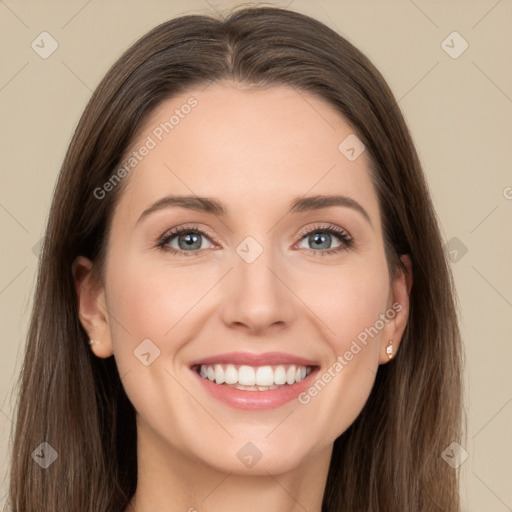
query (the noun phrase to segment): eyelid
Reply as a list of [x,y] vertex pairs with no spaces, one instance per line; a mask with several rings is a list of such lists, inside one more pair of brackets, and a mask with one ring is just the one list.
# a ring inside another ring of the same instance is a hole
[[348,240],[353,241],[353,237],[346,229],[336,225],[328,223],[323,223],[320,225],[310,226],[302,229],[297,236],[302,240],[304,236],[308,235],[312,232],[318,231],[319,232],[325,231],[329,232],[333,232],[336,236],[340,237],[343,235]]
[[[167,239],[174,238],[180,234],[181,232],[185,233],[190,232],[196,232],[200,234],[205,236],[219,245],[219,240],[208,228],[200,227],[195,224],[190,225],[186,224],[184,225],[177,226],[168,230],[162,235],[158,238],[158,243],[164,245],[167,241]],[[188,251],[192,253],[194,251]]]

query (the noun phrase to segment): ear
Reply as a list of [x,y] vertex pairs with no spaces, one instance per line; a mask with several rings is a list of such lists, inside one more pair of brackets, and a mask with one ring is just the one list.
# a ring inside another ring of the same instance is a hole
[[103,358],[110,357],[113,353],[109,320],[104,288],[95,276],[92,270],[93,266],[92,262],[84,256],[78,256],[72,264],[72,272],[75,284],[78,302],[78,313],[80,322],[88,335],[95,342],[90,346],[96,356]]
[[412,287],[413,279],[411,258],[407,253],[399,257],[405,268],[400,267],[397,270],[391,287],[386,316],[390,318],[394,311],[394,316],[387,322],[381,333],[381,343],[379,360],[379,364],[384,364],[391,361],[386,351],[392,339],[392,359],[396,356],[404,332],[406,327],[409,313],[409,298]]

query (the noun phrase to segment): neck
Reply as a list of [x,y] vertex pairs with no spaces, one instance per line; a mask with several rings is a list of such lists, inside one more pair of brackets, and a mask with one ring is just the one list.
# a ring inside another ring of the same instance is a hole
[[299,466],[279,474],[274,474],[270,471],[261,471],[256,475],[224,472],[209,465],[202,461],[171,446],[142,423],[138,421],[137,446],[138,470],[137,490],[125,512],[142,512],[146,511],[159,512],[181,511],[186,512],[219,512],[227,510],[244,510],[244,512],[281,512],[285,510],[289,512],[320,512],[332,450],[332,444],[325,447],[301,462]]

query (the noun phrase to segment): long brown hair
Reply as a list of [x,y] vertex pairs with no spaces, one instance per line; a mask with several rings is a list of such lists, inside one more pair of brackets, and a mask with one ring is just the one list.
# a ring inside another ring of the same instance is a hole
[[[248,7],[231,11],[224,19],[190,14],[162,23],[141,38],[118,59],[95,90],[80,120],[65,157],[56,186],[39,263],[38,277],[25,357],[22,369],[13,442],[9,502],[14,512],[57,511],[91,512],[124,511],[137,486],[135,411],[125,393],[113,358],[99,359],[89,349],[88,338],[79,321],[76,292],[71,270],[74,259],[81,254],[92,260],[100,276],[106,251],[111,215],[123,187],[116,187],[100,201],[93,192],[110,178],[145,119],[164,100],[191,87],[227,79],[249,86],[287,85],[323,98],[351,124],[370,156],[372,178],[378,194],[390,273],[400,264],[398,256],[407,253],[411,257],[414,277],[408,323],[396,359],[379,367],[372,392],[357,420],[335,441],[323,503],[322,511],[382,511],[405,512],[460,511],[458,474],[440,455],[454,441],[463,442],[462,354],[453,283],[428,189],[409,131],[392,92],[373,64],[346,39],[318,21],[296,12],[274,7]],[[58,459],[44,470],[31,455],[45,441],[57,452]]]

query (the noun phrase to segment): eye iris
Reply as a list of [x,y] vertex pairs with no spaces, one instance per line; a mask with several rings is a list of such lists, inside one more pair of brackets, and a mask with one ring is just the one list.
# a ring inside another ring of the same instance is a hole
[[317,247],[324,248],[329,248],[324,246],[320,247],[321,246],[317,244],[320,243],[321,245],[323,241],[324,244],[326,240],[330,243],[330,234],[324,233],[320,235],[319,236],[318,232],[313,235],[309,235],[309,242],[312,243],[316,244]]
[[[180,249],[183,249],[180,242],[184,239],[185,241],[185,248],[199,249],[201,245],[200,238],[201,235],[193,233],[188,233],[178,237],[178,243],[180,247]],[[193,245],[196,243],[197,247]]]

